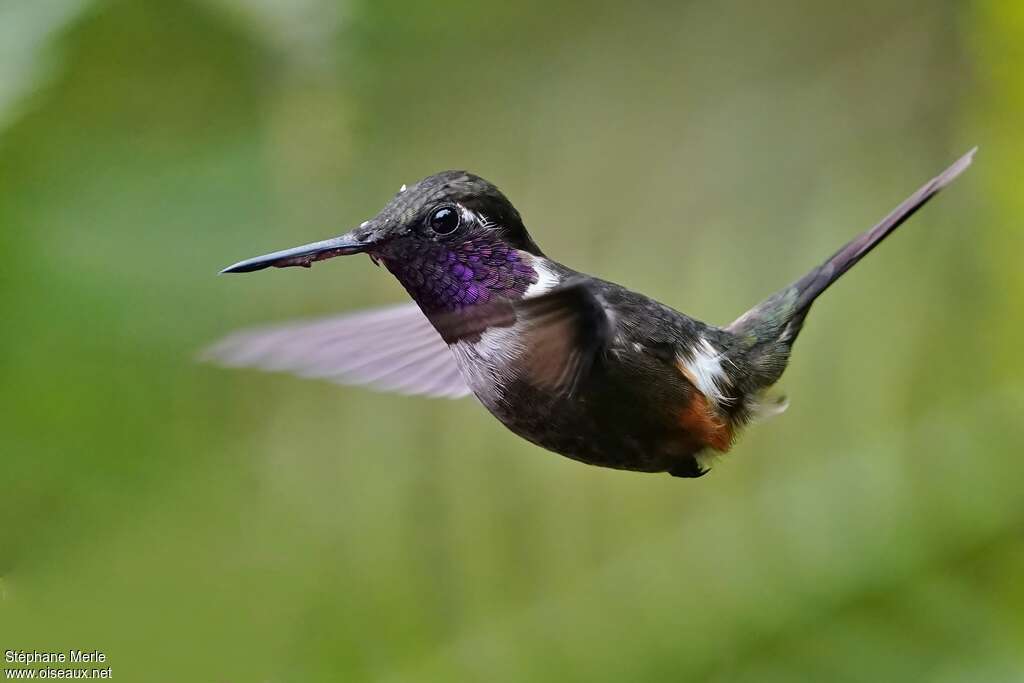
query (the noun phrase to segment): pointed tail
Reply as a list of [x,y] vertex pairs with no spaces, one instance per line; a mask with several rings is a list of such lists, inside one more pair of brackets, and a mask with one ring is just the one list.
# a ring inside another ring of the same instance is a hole
[[977,148],[975,147],[909,197],[874,227],[853,239],[833,255],[830,259],[795,283],[799,291],[799,297],[796,304],[798,310],[807,307],[827,288],[940,191],[958,177],[971,163]]
[[[788,349],[799,330],[810,306],[818,296],[942,189],[959,176],[971,163],[977,148],[975,147],[905,200],[875,226],[850,241],[826,261],[789,286],[773,295],[732,323],[727,329],[740,336],[748,349],[756,346],[781,344],[784,348],[776,349],[788,356]],[[781,360],[784,368],[785,356]]]

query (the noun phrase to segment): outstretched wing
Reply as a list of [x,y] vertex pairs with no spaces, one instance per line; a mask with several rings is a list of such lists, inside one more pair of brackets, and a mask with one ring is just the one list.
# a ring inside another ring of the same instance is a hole
[[362,385],[378,390],[434,397],[459,398],[470,393],[457,365],[454,355],[415,303],[411,303],[346,315],[240,331],[227,337],[202,353],[203,360],[231,367],[253,367],[268,371],[290,372],[302,377],[323,379],[346,385]]

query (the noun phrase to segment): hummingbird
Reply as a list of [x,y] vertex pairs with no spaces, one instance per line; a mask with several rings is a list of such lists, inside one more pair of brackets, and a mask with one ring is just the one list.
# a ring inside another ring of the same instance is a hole
[[704,323],[635,291],[573,269],[547,256],[532,238],[516,208],[495,185],[465,170],[443,171],[401,189],[376,216],[338,237],[239,261],[221,273],[246,273],[272,267],[309,267],[316,261],[362,253],[391,272],[406,290],[413,302],[344,315],[237,332],[208,349],[207,359],[227,366],[259,368],[408,394],[455,398],[472,394],[509,430],[540,447],[591,465],[691,478],[705,475],[715,457],[729,450],[742,426],[785,409],[786,400],[770,398],[769,389],[781,378],[809,310],[817,297],[971,164],[976,147],[916,191],[873,227],[851,240],[825,261],[723,327]]

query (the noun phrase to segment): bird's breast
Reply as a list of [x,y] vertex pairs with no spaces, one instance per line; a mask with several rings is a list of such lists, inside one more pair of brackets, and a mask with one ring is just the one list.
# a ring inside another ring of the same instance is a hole
[[460,340],[450,346],[462,374],[467,384],[477,397],[493,412],[496,404],[504,400],[506,389],[522,374],[519,367],[527,350],[521,324],[517,323],[508,327],[497,327],[486,330],[473,340]]

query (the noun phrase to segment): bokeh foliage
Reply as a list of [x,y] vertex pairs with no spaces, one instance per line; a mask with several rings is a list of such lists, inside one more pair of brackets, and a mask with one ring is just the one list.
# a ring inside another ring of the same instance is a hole
[[[1010,2],[670,2],[622,6],[579,3],[157,1],[15,0],[0,7],[0,35],[16,57],[0,71],[0,314],[0,649],[104,649],[119,680],[273,681],[410,680],[1006,681],[1024,679],[1024,409],[1023,216],[1024,8]],[[235,327],[403,300],[399,286],[363,258],[244,277],[216,278],[218,268],[241,257],[333,235],[371,215],[400,184],[444,168],[469,167],[504,187],[549,255],[634,287],[699,317],[723,323],[814,264],[974,143],[982,146],[975,168],[818,302],[782,384],[793,405],[783,417],[753,428],[711,475],[697,482],[587,468],[512,438],[474,402],[430,402],[195,364],[195,351]]]

